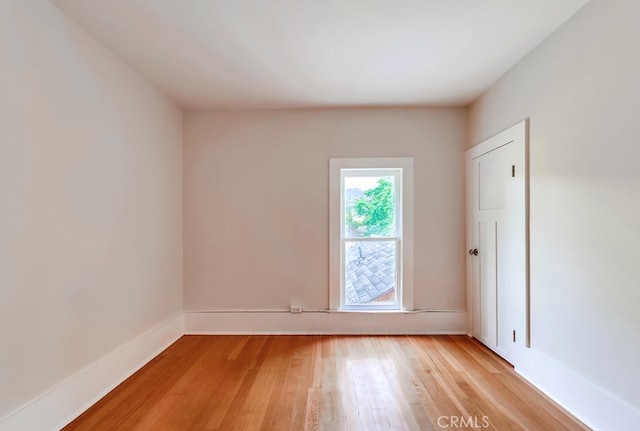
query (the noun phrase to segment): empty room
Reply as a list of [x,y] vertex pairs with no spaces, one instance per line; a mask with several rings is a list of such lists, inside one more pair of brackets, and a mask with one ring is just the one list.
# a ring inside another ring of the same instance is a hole
[[0,431],[99,430],[590,430],[615,431],[640,429],[640,312],[640,127],[640,1],[629,0],[0,0]]

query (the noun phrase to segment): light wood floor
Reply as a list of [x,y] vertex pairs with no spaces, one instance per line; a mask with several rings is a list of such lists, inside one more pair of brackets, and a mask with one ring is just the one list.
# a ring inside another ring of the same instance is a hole
[[465,336],[184,336],[69,425],[65,430],[323,430],[331,431],[352,430],[535,430],[550,431],[587,429],[514,373],[512,367],[476,341]]

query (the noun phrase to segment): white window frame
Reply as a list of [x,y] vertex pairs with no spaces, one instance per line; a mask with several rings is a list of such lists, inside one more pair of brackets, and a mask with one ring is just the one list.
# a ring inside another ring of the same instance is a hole
[[[330,171],[329,248],[330,269],[329,282],[329,305],[331,311],[370,312],[404,312],[413,310],[413,170],[413,158],[407,157],[399,158],[330,158]],[[397,305],[346,305],[344,299],[344,227],[342,210],[344,203],[342,199],[343,170],[367,169],[377,175],[386,171],[397,172],[396,190],[397,207],[397,237],[398,278],[396,286]]]

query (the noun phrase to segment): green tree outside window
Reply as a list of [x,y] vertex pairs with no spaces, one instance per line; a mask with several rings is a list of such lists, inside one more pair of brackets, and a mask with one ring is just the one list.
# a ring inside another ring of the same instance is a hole
[[394,212],[395,206],[393,188],[392,182],[385,178],[380,178],[375,188],[364,191],[364,197],[354,202],[353,206],[347,211],[346,220],[347,225],[352,232],[359,232],[365,236],[386,236],[394,234]]

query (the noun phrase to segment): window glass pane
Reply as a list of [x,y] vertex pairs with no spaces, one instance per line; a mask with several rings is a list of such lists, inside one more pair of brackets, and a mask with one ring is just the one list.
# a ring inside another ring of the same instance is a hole
[[397,240],[382,240],[365,241],[349,240],[345,241],[344,266],[344,283],[345,305],[397,305],[397,299],[396,282]]
[[344,238],[371,237],[396,237],[395,176],[354,176],[344,176]]

